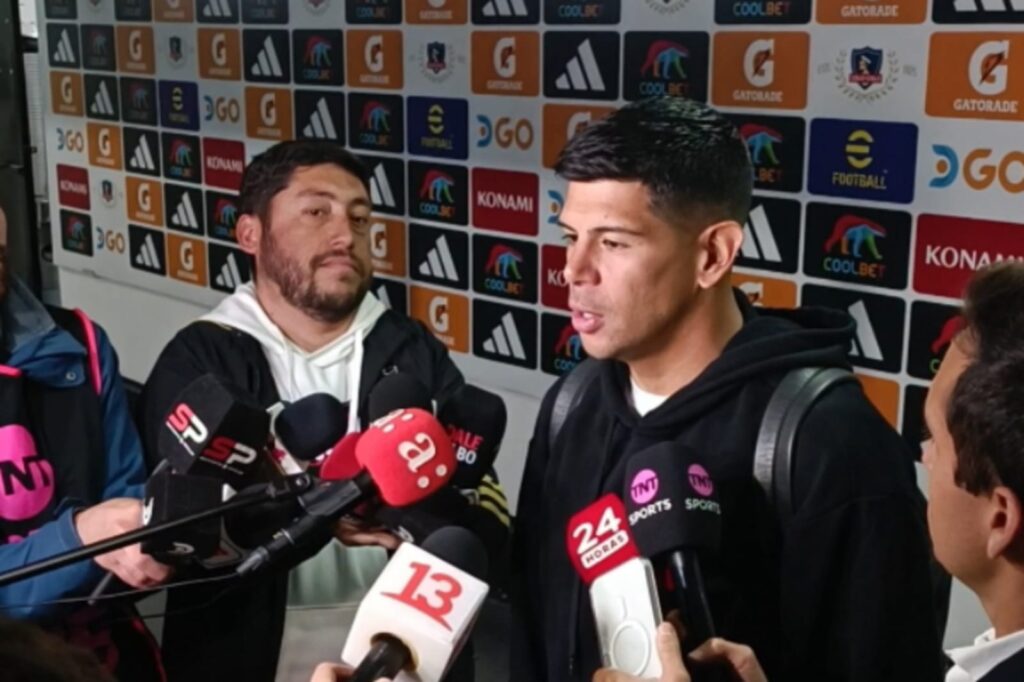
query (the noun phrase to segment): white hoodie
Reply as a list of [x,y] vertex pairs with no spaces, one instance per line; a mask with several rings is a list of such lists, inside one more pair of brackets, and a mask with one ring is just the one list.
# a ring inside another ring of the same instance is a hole
[[[366,294],[348,331],[319,349],[309,353],[296,346],[267,315],[258,301],[253,284],[247,282],[201,319],[243,331],[260,341],[281,400],[292,402],[312,393],[326,392],[351,405],[347,431],[359,430],[357,403],[360,388],[364,340],[387,308],[371,292]],[[307,680],[317,661],[337,659],[344,639],[343,626],[351,617],[351,610],[340,605],[360,600],[386,564],[387,555],[381,548],[346,548],[338,542],[331,542],[318,554],[292,570],[289,576],[288,613],[276,679],[280,681]]]

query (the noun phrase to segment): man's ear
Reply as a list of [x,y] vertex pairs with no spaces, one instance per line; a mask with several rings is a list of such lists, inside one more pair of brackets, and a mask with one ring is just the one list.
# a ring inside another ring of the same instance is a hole
[[1011,489],[1005,486],[996,486],[988,497],[991,507],[988,525],[989,527],[987,549],[988,558],[993,559],[1002,556],[1017,562],[1021,561],[1022,547],[1024,547],[1024,539],[1021,535],[1022,525],[1022,508],[1021,501]]
[[711,289],[730,273],[743,239],[743,227],[735,221],[723,221],[706,227],[698,236],[697,243],[699,255],[696,272],[697,284],[701,289]]
[[243,214],[238,217],[236,224],[236,240],[241,250],[247,254],[255,257],[262,238],[263,227],[262,222],[257,216],[250,214]]

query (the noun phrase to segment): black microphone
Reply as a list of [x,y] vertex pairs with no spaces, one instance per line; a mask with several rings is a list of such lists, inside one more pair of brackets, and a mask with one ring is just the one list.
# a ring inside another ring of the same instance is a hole
[[[181,518],[216,506],[224,500],[224,483],[212,477],[175,473],[166,460],[161,462],[146,483],[143,507],[143,526],[157,525],[177,518]],[[145,540],[141,544],[141,551],[164,564],[173,565],[184,563],[189,560],[212,556],[218,551],[222,533],[222,519],[214,518],[199,523]]]
[[328,451],[346,434],[349,406],[328,393],[313,393],[285,406],[273,421],[273,431],[285,450],[299,461],[312,462]]
[[721,533],[721,509],[715,493],[715,486],[693,449],[666,441],[632,455],[627,463],[624,495],[628,517],[637,546],[645,556],[664,559],[674,601],[686,626],[687,634],[684,648],[687,654],[716,633],[705,591],[699,556],[701,551],[717,551]]
[[420,381],[410,374],[395,373],[383,377],[371,390],[368,396],[368,417],[370,422],[376,421],[396,410],[406,408],[418,408],[433,413],[434,409],[432,398],[430,392]]
[[503,400],[498,395],[475,386],[464,384],[454,391],[438,409],[438,418],[450,436],[458,464],[452,483],[453,487],[467,489],[476,488],[493,467],[507,426],[507,410]]

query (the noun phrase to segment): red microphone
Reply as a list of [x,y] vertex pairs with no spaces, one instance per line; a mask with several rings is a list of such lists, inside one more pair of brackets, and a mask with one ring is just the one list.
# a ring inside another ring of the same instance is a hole
[[623,503],[615,494],[607,494],[572,517],[567,528],[567,543],[569,556],[581,579],[588,585],[604,666],[644,678],[659,678],[662,672],[655,645],[657,628],[662,619],[655,577],[650,561],[641,556],[630,531]]
[[[290,526],[276,534],[271,541],[253,551],[235,570],[240,574],[248,574],[263,566],[275,555],[297,544],[304,538],[335,522],[367,500],[381,499],[390,506],[400,507],[415,503],[434,493],[446,484],[453,474],[456,463],[454,452],[444,428],[428,411],[412,408],[394,412],[374,422],[356,439],[354,450],[360,469],[353,478],[339,481],[325,480],[300,498],[305,514]],[[343,439],[336,447],[329,461],[337,455],[337,464],[330,464],[328,472],[351,466],[344,461],[352,446]]]
[[347,434],[335,445],[319,467],[319,478],[324,481],[345,481],[356,477],[362,470],[356,455],[356,446],[362,436],[362,432],[352,432]]

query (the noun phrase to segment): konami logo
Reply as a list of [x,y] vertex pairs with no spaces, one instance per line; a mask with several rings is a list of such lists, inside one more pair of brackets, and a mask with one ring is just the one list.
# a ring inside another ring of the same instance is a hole
[[61,164],[57,164],[57,171],[59,200],[62,205],[83,210],[90,210],[89,180],[87,169]]
[[237,141],[203,138],[203,155],[205,167],[206,181],[209,185],[237,191],[240,187],[244,166],[245,150],[244,143]]
[[538,232],[538,207],[539,177],[534,173],[502,171],[475,167],[472,172],[473,194],[473,223],[476,227],[510,233],[536,236]]
[[924,214],[918,218],[914,289],[918,292],[960,299],[967,281],[974,272],[994,262],[1006,260],[1024,260],[1024,241],[1020,238],[1024,225],[1001,222]]

